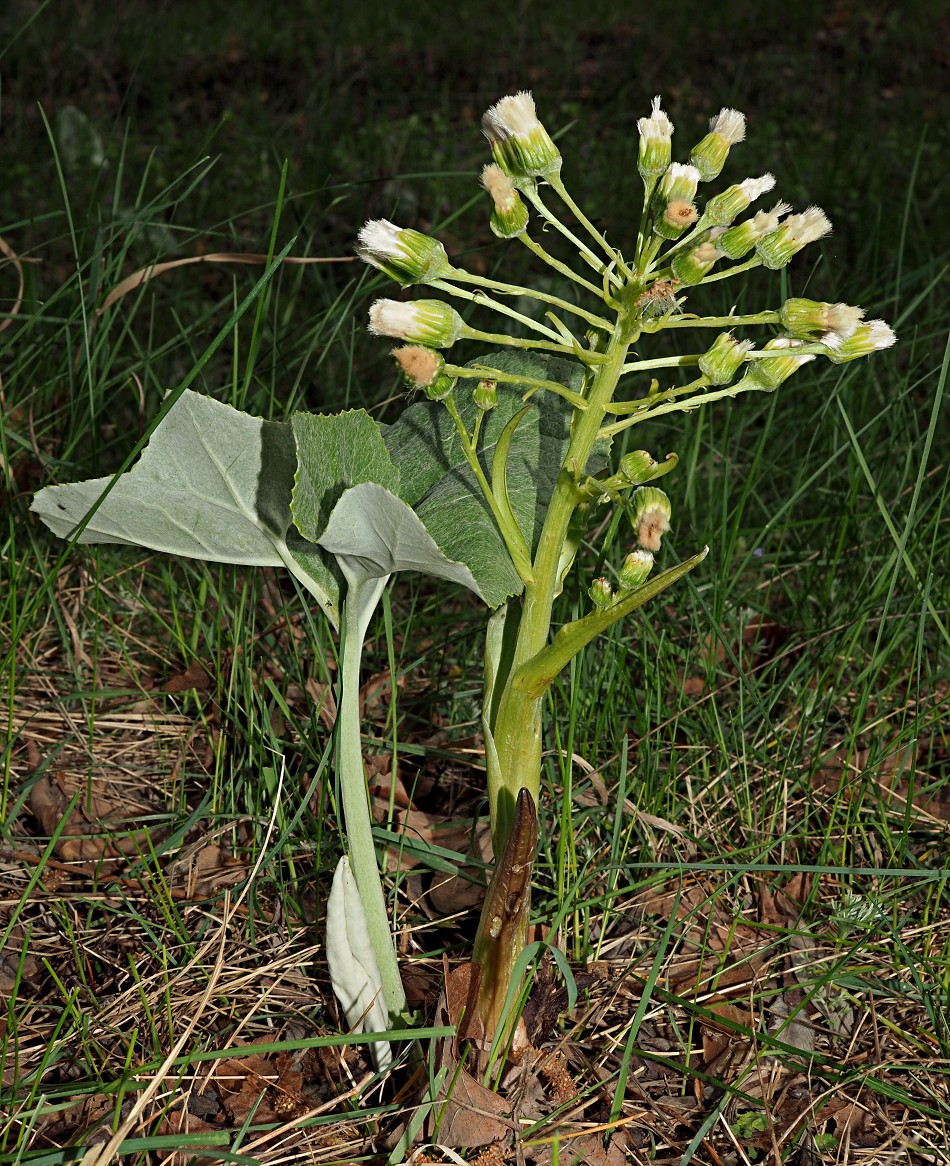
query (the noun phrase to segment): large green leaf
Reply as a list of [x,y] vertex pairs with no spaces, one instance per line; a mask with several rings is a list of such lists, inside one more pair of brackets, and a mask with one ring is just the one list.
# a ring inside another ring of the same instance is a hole
[[350,410],[335,415],[295,413],[292,423],[297,455],[297,471],[291,504],[295,525],[305,539],[316,543],[324,532],[334,507],[346,489],[364,482],[374,482],[399,495],[400,475],[387,448],[380,425],[363,410]]
[[365,482],[345,491],[331,514],[330,520],[319,541],[321,546],[336,557],[348,578],[351,574],[367,578],[384,578],[398,571],[411,570],[448,579],[466,586],[484,600],[484,595],[475,577],[465,564],[451,560],[444,555],[411,507],[383,486],[372,482]]
[[[291,520],[289,505],[295,464],[293,436],[288,425],[260,420],[192,391],[186,391],[156,428],[138,463],[118,480],[76,541],[84,543],[111,542],[144,546],[194,558],[251,565],[278,565],[283,562],[275,544],[282,542]],[[32,507],[55,533],[65,538],[81,522],[113,480],[105,477],[43,489],[34,499]]]
[[31,507],[58,536],[68,537],[112,486],[76,540],[82,543],[115,543],[136,545],[185,557],[252,566],[288,566],[316,598],[333,624],[338,625],[339,584],[318,546],[308,547],[306,563],[291,556],[285,539],[292,528],[290,505],[296,462],[291,426],[254,417],[187,389],[157,426],[137,464],[115,481],[107,477],[48,487],[37,494]]
[[[385,442],[401,475],[400,496],[412,506],[445,556],[469,566],[490,606],[497,606],[523,587],[486,502],[465,457],[454,425],[443,404],[423,401],[410,406],[394,424],[384,431]],[[568,446],[573,407],[554,393],[538,392],[531,399],[531,407],[515,432],[508,457],[508,493],[512,508],[527,545],[533,549]],[[522,408],[526,385],[504,381],[504,373],[555,381],[579,393],[583,383],[583,370],[579,364],[552,357],[506,350],[484,356],[472,365],[499,370],[497,405],[485,418],[479,443],[479,457],[486,475],[490,474],[495,447],[507,423]],[[470,432],[478,412],[463,380],[456,389],[457,406]],[[597,452],[598,463],[602,462],[602,451]]]

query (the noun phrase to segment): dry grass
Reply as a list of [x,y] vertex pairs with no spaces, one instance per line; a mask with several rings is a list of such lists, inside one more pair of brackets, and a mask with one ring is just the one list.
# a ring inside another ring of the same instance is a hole
[[[8,711],[14,739],[10,777],[19,808],[0,858],[5,935],[0,972],[5,998],[3,1084],[13,1102],[3,1129],[7,1147],[29,1147],[28,1160],[61,1161],[80,1146],[89,1165],[118,1152],[135,1161],[212,1161],[223,1151],[260,1162],[384,1161],[427,1088],[406,1063],[381,1084],[360,1047],[343,1036],[320,945],[321,870],[306,837],[274,843],[275,825],[216,815],[207,799],[227,726],[198,698],[172,703],[166,661],[144,637],[90,658],[76,629],[89,582],[64,574],[46,627],[22,645],[15,700]],[[926,874],[927,859],[948,837],[942,802],[915,807],[880,767],[874,797],[865,753],[846,764],[829,748],[809,788],[764,765],[738,790],[744,759],[736,758],[688,802],[692,818],[677,825],[652,813],[630,814],[652,838],[654,867],[610,865],[609,820],[595,824],[602,782],[594,770],[574,788],[579,837],[600,848],[577,889],[594,918],[587,959],[573,968],[582,995],[573,1010],[554,966],[542,960],[525,1016],[534,1049],[504,1084],[526,1159],[547,1164],[556,1139],[560,1161],[628,1162],[778,1163],[941,1163],[950,1137],[950,1034],[945,1013],[950,924],[945,882]],[[401,882],[401,944],[410,998],[423,1024],[433,1022],[443,962],[469,912],[465,880],[451,885],[416,868]],[[819,837],[850,800],[849,840],[870,845],[861,895],[843,869],[811,863],[797,870],[792,844],[713,863],[690,839],[742,837],[748,796],[771,797],[775,835],[810,811]],[[413,1161],[455,1161],[476,1122],[464,1108],[441,1130],[424,1125]],[[881,812],[912,835],[920,870],[887,872],[869,829]],[[469,740],[453,763],[439,762],[458,820],[475,813]],[[571,915],[548,896],[536,932],[577,950]],[[441,844],[466,835],[412,806],[403,826]],[[925,739],[943,717],[945,691],[908,709],[920,719],[913,739]],[[366,684],[366,709],[382,740],[387,703],[379,674]],[[674,763],[695,774],[714,762],[711,750],[684,749]],[[474,1148],[468,1158],[501,1163],[511,1151]],[[286,896],[280,865],[294,871],[295,894]],[[729,678],[718,692],[695,691],[694,700],[724,699]],[[769,856],[781,854],[785,870],[769,869]],[[384,783],[391,758],[374,769]]]

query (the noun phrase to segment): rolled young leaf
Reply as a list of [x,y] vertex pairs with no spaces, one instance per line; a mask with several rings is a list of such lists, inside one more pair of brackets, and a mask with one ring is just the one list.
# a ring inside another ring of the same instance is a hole
[[[327,905],[326,953],[332,987],[343,1008],[350,1028],[365,1032],[383,1032],[390,1027],[380,971],[368,930],[365,913],[348,858],[345,854],[339,859]],[[392,1061],[391,1045],[385,1041],[375,1041],[368,1045],[376,1069],[385,1069]]]

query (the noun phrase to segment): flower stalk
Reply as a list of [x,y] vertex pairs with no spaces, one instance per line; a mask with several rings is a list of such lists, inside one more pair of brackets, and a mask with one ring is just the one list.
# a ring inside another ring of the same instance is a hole
[[[415,265],[417,282],[514,319],[534,336],[514,337],[477,329],[444,305],[441,313],[422,300],[419,319],[376,304],[370,314],[373,331],[412,338],[428,328],[427,346],[448,348],[461,339],[556,355],[579,363],[584,384],[579,391],[553,379],[500,371],[486,360],[439,365],[439,374],[457,386],[443,397],[469,465],[522,582],[522,594],[494,615],[489,626],[483,719],[489,804],[496,868],[476,938],[475,962],[479,970],[478,1010],[489,1038],[499,1022],[513,967],[528,933],[531,864],[536,845],[545,699],[552,680],[586,644],[616,621],[625,618],[701,562],[706,549],[665,570],[654,569],[672,515],[669,497],[650,482],[675,467],[675,456],[660,464],[644,451],[625,456],[615,474],[593,476],[592,457],[605,441],[641,422],[750,391],[774,391],[818,355],[840,363],[892,345],[894,334],[881,320],[864,323],[862,309],[797,298],[766,310],[723,317],[682,312],[682,304],[703,285],[761,267],[777,271],[832,228],[825,213],[815,206],[795,215],[784,201],[742,219],[749,206],[776,186],[773,174],[743,180],[703,200],[699,186],[717,177],[747,130],[743,114],[722,108],[684,164],[672,161],[673,124],[655,97],[650,115],[640,120],[637,165],[643,184],[643,204],[633,252],[628,258],[593,225],[561,180],[561,151],[539,120],[531,94],[522,92],[492,105],[482,122],[494,159],[482,172],[482,184],[492,201],[490,226],[496,237],[517,240],[594,302],[593,308],[455,268],[437,241],[364,229],[364,258],[403,281]],[[520,527],[508,496],[507,463],[517,430],[538,391],[552,392],[573,411],[566,450],[533,541]],[[635,543],[615,575],[590,581],[591,611],[552,634],[555,602],[593,512],[603,504],[622,504],[630,517]],[[703,352],[676,356],[641,357],[640,341],[663,329],[714,329],[717,333]],[[522,406],[496,438],[489,473],[480,444],[483,417],[496,406],[502,389],[523,391]],[[694,367],[699,376],[661,390],[657,380],[636,400],[615,399],[623,377]],[[516,312],[497,296],[529,296],[558,310],[545,326]],[[574,252],[580,271],[532,238],[534,224],[553,229]],[[453,393],[473,379],[477,420],[469,433]],[[548,186],[590,242],[583,240],[542,197],[540,186]],[[562,314],[582,320],[592,328],[582,341],[566,328]],[[751,339],[743,330],[765,326],[773,335]],[[594,270],[600,285],[580,272]]]

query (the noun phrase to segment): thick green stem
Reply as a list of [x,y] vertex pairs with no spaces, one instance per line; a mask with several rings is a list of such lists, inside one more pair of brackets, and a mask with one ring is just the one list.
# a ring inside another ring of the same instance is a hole
[[[553,606],[560,580],[562,555],[573,514],[584,496],[578,487],[623,368],[628,349],[636,339],[623,310],[586,390],[587,409],[575,413],[568,451],[546,513],[533,564],[532,577],[524,588],[518,624],[510,654],[501,643],[503,623],[493,627],[491,634],[499,641],[488,651],[487,664],[491,674],[486,690],[486,751],[494,852],[498,862],[507,861],[515,842],[519,867],[523,856],[526,806],[538,806],[542,749],[542,711],[545,694],[512,683],[520,668],[545,649],[549,641]],[[512,969],[526,934],[530,885],[523,891],[516,920],[505,930],[506,940],[503,952],[494,940],[498,927],[498,880],[502,877],[497,871],[481,917],[476,944],[476,960],[481,972],[479,1011],[489,1036],[507,991]]]
[[[625,361],[626,353],[634,338],[627,333],[626,319],[620,318],[587,391],[588,408],[574,416],[572,436],[565,462],[550,501],[534,559],[532,581],[526,586],[510,675],[547,645],[550,632],[553,604],[559,578],[559,565],[571,518],[581,498],[577,486],[586,466]],[[499,701],[493,736],[499,762],[498,788],[489,790],[495,852],[499,855],[505,846],[519,789],[527,788],[536,804],[539,795],[541,746],[541,697],[533,697],[506,687]]]

